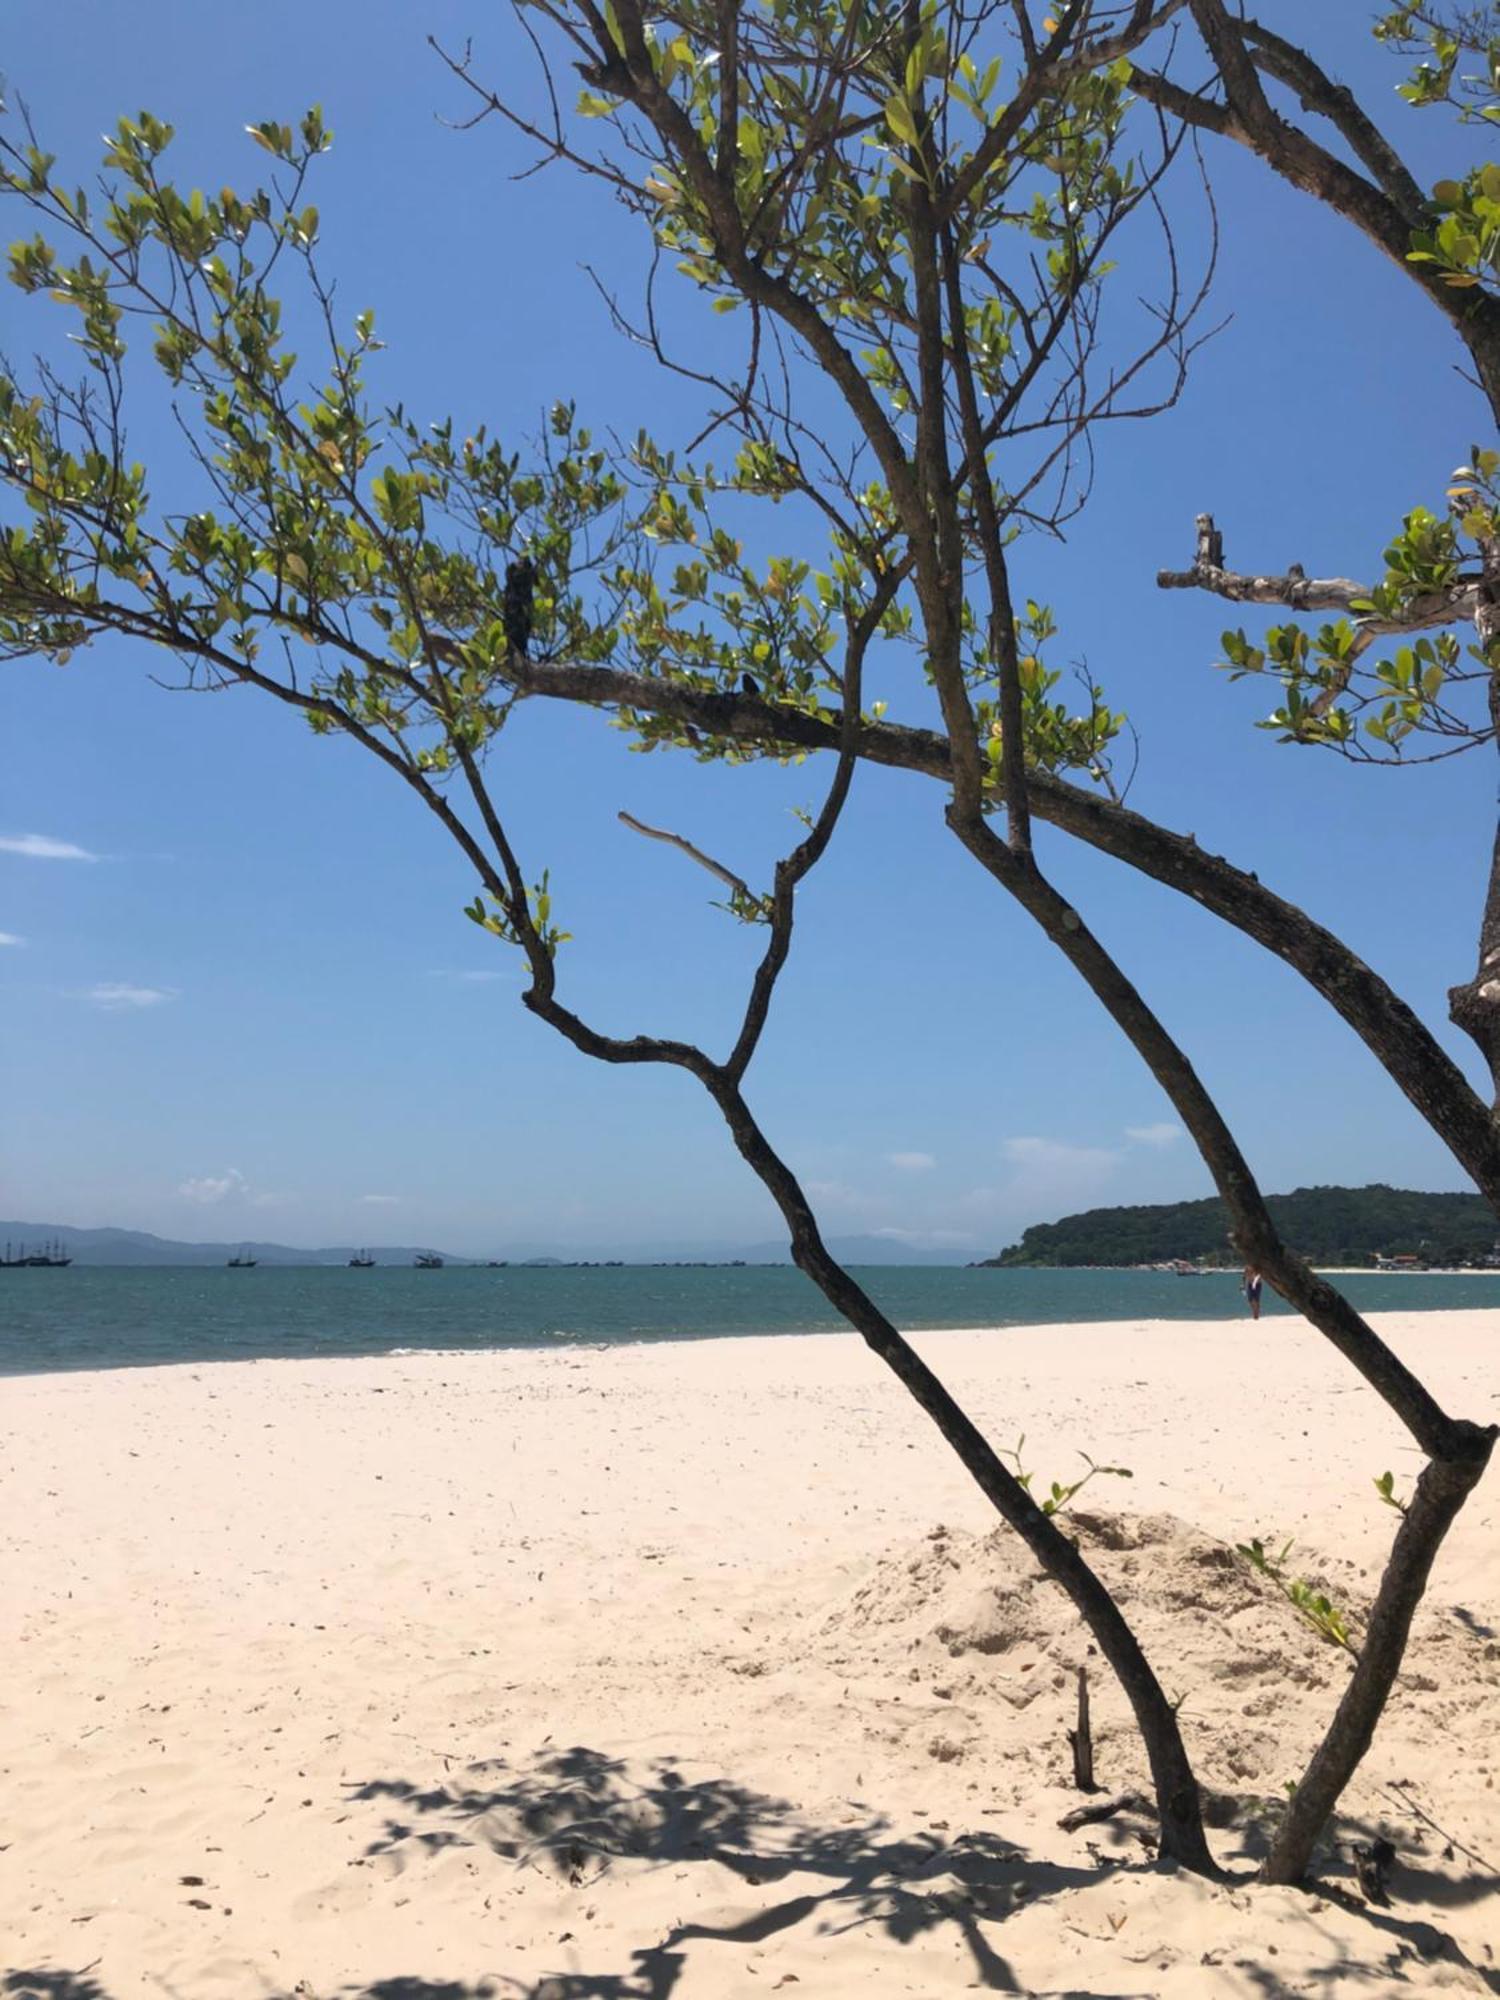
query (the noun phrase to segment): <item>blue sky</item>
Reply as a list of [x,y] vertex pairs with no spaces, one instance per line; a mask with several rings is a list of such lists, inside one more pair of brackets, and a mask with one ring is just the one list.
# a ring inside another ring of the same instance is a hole
[[[776,1224],[701,1094],[685,1077],[591,1065],[521,1010],[516,966],[461,916],[472,886],[456,854],[384,772],[249,691],[200,698],[162,690],[172,664],[113,641],[69,664],[8,666],[1,715],[0,956],[0,1213],[20,1218],[297,1242],[430,1240],[473,1252],[764,1239]],[[1194,512],[1215,511],[1233,563],[1365,574],[1404,510],[1434,502],[1484,420],[1437,320],[1369,248],[1244,159],[1210,154],[1225,234],[1215,307],[1234,318],[1199,358],[1177,411],[1103,436],[1096,500],[1064,546],[1027,544],[1018,583],[1056,607],[1063,659],[1083,658],[1140,729],[1143,760],[1131,802],[1291,893],[1384,972],[1467,1063],[1467,1044],[1445,1027],[1445,987],[1469,974],[1493,814],[1493,768],[1480,755],[1409,773],[1357,770],[1254,730],[1266,691],[1212,673],[1225,606],[1154,589],[1156,568],[1189,561]],[[463,108],[423,39],[475,33],[498,75],[521,61],[496,10],[437,5],[44,6],[25,0],[8,11],[6,73],[69,170],[87,172],[105,126],[144,105],[175,122],[183,180],[254,180],[246,122],[322,103],[337,140],[317,188],[326,254],[350,309],[373,304],[388,348],[379,385],[418,413],[523,437],[560,394],[600,429],[691,426],[691,405],[611,329],[583,264],[629,288],[642,245],[622,212],[560,171],[515,183],[521,155],[497,127],[461,136],[434,115]],[[834,849],[804,893],[797,946],[752,1088],[770,1135],[805,1176],[833,1233],[886,1231],[974,1255],[1067,1208],[1210,1191],[1164,1100],[1074,977],[943,831],[937,786],[865,771]],[[680,759],[635,757],[600,718],[532,706],[508,741],[503,792],[532,866],[549,865],[566,927],[565,996],[603,1026],[726,1039],[757,941],[710,908],[707,878],[617,826],[619,808],[680,829],[752,873],[793,836],[789,809],[818,795],[814,769],[709,772]],[[1361,1047],[1284,969],[1167,892],[1043,833],[1044,859],[1190,1047],[1270,1190],[1324,1180],[1460,1187],[1452,1163]],[[0,339],[16,355],[42,337],[37,306],[7,291]],[[1364,9],[1348,8],[1355,74],[1383,93],[1399,71],[1357,45]],[[1390,123],[1436,176],[1436,138],[1390,98]]]

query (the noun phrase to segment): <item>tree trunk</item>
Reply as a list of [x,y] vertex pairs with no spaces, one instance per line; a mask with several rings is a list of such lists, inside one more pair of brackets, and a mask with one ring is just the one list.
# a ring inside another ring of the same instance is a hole
[[1412,1617],[1424,1594],[1434,1558],[1449,1528],[1488,1464],[1497,1431],[1464,1424],[1469,1451],[1463,1458],[1430,1463],[1423,1471],[1393,1545],[1353,1675],[1332,1722],[1299,1783],[1260,1874],[1262,1881],[1278,1884],[1296,1883],[1304,1877],[1317,1839],[1367,1749],[1402,1661]]
[[1224,1118],[1185,1053],[1120,966],[1029,856],[1015,856],[982,816],[963,814],[955,805],[947,816],[959,840],[1021,905],[1080,974],[1131,1043],[1183,1121],[1227,1209],[1236,1246],[1337,1349],[1382,1396],[1430,1458],[1452,1457],[1461,1431],[1423,1384],[1332,1285],[1282,1242],[1254,1176]]
[[1175,1713],[1131,1629],[1106,1586],[1092,1570],[1077,1547],[1008,1471],[990,1444],[928,1366],[856,1282],[828,1253],[795,1176],[766,1140],[737,1087],[724,1079],[708,1084],[741,1153],[776,1202],[790,1231],[794,1261],[895,1375],[937,1427],[1003,1520],[1019,1535],[1046,1574],[1061,1587],[1079,1613],[1129,1700],[1147,1753],[1160,1820],[1160,1856],[1211,1878],[1218,1873],[1203,1832],[1199,1792]]
[[1497,1431],[1452,1418],[1339,1293],[1282,1243],[1252,1174],[1225,1122],[1185,1055],[1117,964],[1028,856],[1014,856],[983,820],[953,809],[948,818],[960,840],[1023,906],[1086,980],[1162,1086],[1187,1127],[1231,1214],[1234,1240],[1370,1383],[1404,1422],[1430,1458],[1387,1564],[1354,1680],[1295,1798],[1271,1857],[1269,1880],[1299,1880],[1319,1833],[1368,1746],[1402,1659],[1409,1628],[1438,1547],[1489,1458]]

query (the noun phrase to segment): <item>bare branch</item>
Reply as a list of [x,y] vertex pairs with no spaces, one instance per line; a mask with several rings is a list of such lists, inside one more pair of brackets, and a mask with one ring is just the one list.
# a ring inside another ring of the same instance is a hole
[[[1173,832],[1139,813],[1044,771],[1027,774],[1032,813],[1192,899],[1254,939],[1305,978],[1358,1034],[1494,1205],[1500,1208],[1500,1130],[1462,1072],[1405,1002],[1341,939],[1260,882],[1255,874],[1201,848],[1193,836]],[[845,722],[841,712],[815,716],[753,696],[722,694],[604,667],[518,662],[511,667],[520,692],[632,712],[672,716],[687,726],[745,743],[805,750],[838,748]],[[859,723],[858,754],[867,761],[951,782],[948,740],[936,731],[865,719]]]
[[705,853],[682,835],[663,829],[654,828],[623,809],[616,816],[626,826],[646,837],[675,847],[732,889],[750,901],[758,900],[743,879]]
[[[1137,94],[1190,123],[1233,139],[1261,156],[1277,174],[1359,228],[1420,289],[1454,329],[1474,361],[1479,385],[1500,421],[1500,299],[1477,289],[1449,287],[1434,266],[1410,261],[1413,233],[1424,224],[1422,207],[1412,208],[1407,197],[1415,181],[1368,120],[1344,107],[1335,88],[1305,53],[1230,11],[1223,0],[1190,0],[1192,13],[1224,91],[1222,104],[1188,91],[1162,75],[1141,71],[1131,79]],[[1293,121],[1280,117],[1265,97],[1261,69],[1298,87],[1307,86],[1314,108],[1325,115],[1375,178],[1371,180],[1321,145]]]
[[770,907],[770,936],[747,999],[741,1030],[724,1068],[738,1086],[763,1034],[775,986],[789,954],[794,922],[796,888],[821,858],[833,836],[847,801],[859,756],[864,656],[900,586],[902,571],[888,568],[851,630],[844,663],[844,710],[839,724],[837,765],[823,807],[798,846],[778,865]]
[[1426,197],[1413,175],[1346,85],[1336,84],[1307,52],[1257,21],[1246,19],[1240,26],[1256,66],[1296,92],[1304,109],[1327,117],[1391,198],[1414,215],[1420,215]]
[[1188,571],[1158,571],[1157,584],[1162,589],[1201,589],[1231,601],[1280,606],[1299,611],[1335,610],[1356,616],[1362,631],[1373,637],[1439,627],[1475,617],[1482,581],[1478,576],[1459,578],[1444,590],[1415,597],[1399,617],[1378,617],[1358,607],[1369,604],[1374,587],[1350,578],[1309,578],[1299,564],[1278,575],[1234,572],[1223,566],[1222,541],[1211,515],[1197,516],[1198,549],[1194,564]]

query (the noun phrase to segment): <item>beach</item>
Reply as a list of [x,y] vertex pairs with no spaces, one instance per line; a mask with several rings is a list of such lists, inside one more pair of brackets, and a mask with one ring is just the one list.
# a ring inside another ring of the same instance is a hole
[[[1150,1820],[1134,1812],[1067,1834],[1076,1668],[1091,1667],[1098,1782],[1109,1793],[1144,1787],[1145,1765],[1122,1700],[1067,1605],[1003,1530],[933,1427],[852,1335],[221,1364],[19,1376],[4,1383],[0,1454],[0,1992],[60,2000],[693,2000],[993,1991],[1120,2000],[1143,1996],[1500,1992],[1500,1488],[1491,1472],[1441,1552],[1397,1692],[1339,1817],[1342,1839],[1392,1838],[1391,1908],[1363,1908],[1346,1856],[1329,1865],[1330,1894],[1197,1881],[1149,1865]],[[1310,1328],[1285,1318],[932,1332],[915,1341],[998,1446],[1016,1446],[1042,1486],[1108,1464],[1072,1503],[1079,1543],[1119,1594],[1182,1717],[1225,1866],[1244,1875],[1346,1683],[1350,1664],[1233,1552],[1255,1535],[1357,1619],[1398,1521],[1372,1484],[1387,1469],[1406,1493],[1421,1461],[1388,1410]],[[1381,1313],[1377,1327],[1457,1415],[1500,1418],[1493,1312]]]

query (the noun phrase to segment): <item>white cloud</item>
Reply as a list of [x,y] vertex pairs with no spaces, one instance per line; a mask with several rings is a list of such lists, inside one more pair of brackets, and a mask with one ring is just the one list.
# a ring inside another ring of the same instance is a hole
[[973,1248],[975,1239],[971,1233],[942,1228],[914,1229],[885,1226],[872,1231],[873,1236],[915,1248],[930,1250]]
[[823,1208],[848,1216],[867,1218],[888,1205],[882,1198],[837,1179],[811,1179],[803,1184],[808,1197]]
[[221,1174],[190,1178],[179,1185],[177,1191],[180,1196],[203,1205],[217,1205],[232,1196],[243,1196],[248,1193],[248,1184],[244,1176],[237,1168],[229,1167]]
[[402,1199],[399,1195],[383,1193],[370,1193],[359,1197],[360,1202],[367,1205],[386,1206],[399,1204]]
[[1083,1145],[1037,1135],[1014,1135],[999,1142],[1006,1172],[990,1184],[971,1187],[946,1202],[949,1220],[965,1222],[982,1235],[1003,1231],[1014,1234],[1030,1223],[1096,1205],[1129,1156],[1124,1149]]
[[75,844],[39,834],[32,834],[0,836],[0,852],[6,852],[31,858],[93,862],[99,860],[99,856]]
[[215,1206],[231,1201],[257,1209],[272,1209],[286,1206],[296,1198],[291,1194],[268,1190],[256,1190],[238,1168],[228,1166],[221,1173],[190,1177],[178,1185],[176,1192],[182,1198],[204,1206]]
[[127,982],[102,982],[87,990],[83,997],[102,1009],[113,1011],[146,1009],[166,1002],[176,997],[176,990],[138,986]]
[[933,1170],[937,1163],[934,1155],[923,1151],[892,1151],[884,1156],[888,1164],[903,1171],[914,1172],[925,1172]]
[[18,935],[0,931],[0,948],[9,947],[22,947],[26,941]]
[[1002,1212],[1009,1206],[1013,1207],[1014,1189],[988,1185],[974,1187],[960,1193],[953,1198],[952,1205],[957,1210],[974,1215],[988,1223],[996,1213]]
[[1094,1194],[1111,1178],[1122,1156],[1112,1149],[1079,1145],[1040,1136],[1024,1135],[1002,1141],[1002,1154],[1014,1172],[1010,1184],[1004,1191],[1010,1202],[1030,1210],[1078,1206]]
[[1108,1149],[1074,1145],[1066,1142],[1035,1136],[1017,1136],[1003,1140],[1002,1151],[1009,1162],[1030,1171],[1044,1174],[1106,1172],[1116,1163],[1119,1155]]
[[1182,1126],[1170,1121],[1163,1121],[1143,1126],[1126,1128],[1125,1136],[1138,1144],[1156,1148],[1165,1148],[1185,1136]]

